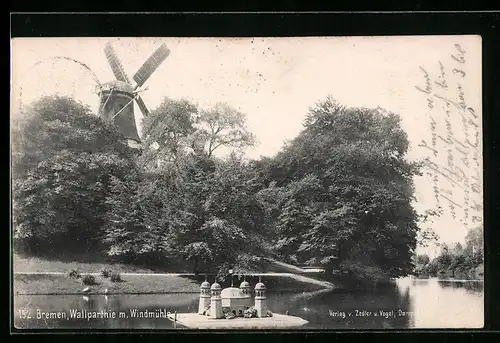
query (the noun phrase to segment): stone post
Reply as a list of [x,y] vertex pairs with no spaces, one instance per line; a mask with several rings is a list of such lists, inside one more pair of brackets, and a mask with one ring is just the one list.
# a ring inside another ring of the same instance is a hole
[[259,283],[256,284],[255,289],[255,304],[254,306],[257,312],[257,317],[261,318],[266,317],[267,317],[267,310],[268,312],[266,297],[266,288],[264,284],[259,279]]
[[201,285],[200,290],[200,294],[199,305],[198,314],[202,315],[205,310],[210,306],[210,297],[211,299],[210,290],[210,284],[205,280]]
[[220,294],[221,296],[221,287],[216,281],[211,287],[210,313],[210,318],[215,319],[220,319],[224,317],[222,310],[222,300]]
[[245,309],[250,307],[251,305],[251,298],[250,289],[251,287],[249,283],[245,280],[240,284],[240,289],[241,289],[246,299],[246,302]]

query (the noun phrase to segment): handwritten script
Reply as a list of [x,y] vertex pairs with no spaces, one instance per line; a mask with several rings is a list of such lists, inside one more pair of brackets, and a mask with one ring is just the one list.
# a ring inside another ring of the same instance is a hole
[[426,102],[430,136],[422,139],[418,146],[426,152],[425,165],[425,174],[432,184],[435,209],[442,213],[448,213],[463,226],[468,229],[481,224],[483,215],[482,196],[482,151],[481,132],[482,122],[479,109],[469,104],[473,89],[467,88],[472,83],[467,56],[467,51],[458,44],[450,46],[448,57],[432,65],[419,67],[423,79],[414,87]]

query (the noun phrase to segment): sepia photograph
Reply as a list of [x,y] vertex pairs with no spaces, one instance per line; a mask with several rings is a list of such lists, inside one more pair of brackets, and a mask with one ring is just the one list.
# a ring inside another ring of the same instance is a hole
[[11,249],[13,324],[17,330],[49,329],[262,330],[467,329],[484,327],[483,145],[482,128],[482,41],[480,35],[407,36],[225,37],[96,37],[12,38],[11,43]]

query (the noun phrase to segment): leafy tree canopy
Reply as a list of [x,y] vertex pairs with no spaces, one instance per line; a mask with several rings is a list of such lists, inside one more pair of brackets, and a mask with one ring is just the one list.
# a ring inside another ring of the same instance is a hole
[[[238,152],[256,141],[246,128],[244,114],[225,104],[218,104],[210,109],[204,109],[186,100],[165,99],[143,122],[144,151],[140,159],[128,148],[126,140],[114,127],[103,122],[82,105],[68,98],[48,97],[37,102],[15,123],[13,139],[13,168],[15,185],[16,237],[33,242],[70,242],[82,246],[104,243],[110,255],[130,260],[155,256],[192,261],[195,270],[217,269],[222,277],[230,268],[242,272],[254,270],[262,257],[273,256],[299,264],[320,265],[326,268],[330,276],[339,275],[368,280],[406,275],[412,271],[414,251],[420,237],[433,236],[419,226],[433,213],[421,218],[413,208],[413,177],[419,174],[419,164],[406,161],[409,143],[398,116],[382,109],[346,108],[329,97],[310,109],[301,132],[275,156],[247,162]],[[471,232],[463,252],[479,247],[479,238]],[[218,148],[233,152],[223,158],[216,156]]]
[[257,163],[263,183],[270,185],[261,195],[268,194],[268,199],[276,199],[280,204],[277,209],[271,205],[267,211],[274,211],[272,226],[276,227],[278,237],[276,247],[283,257],[301,263],[322,265],[333,271],[370,278],[375,274],[379,277],[398,276],[405,275],[412,270],[412,255],[417,243],[418,215],[410,204],[413,200],[413,176],[419,173],[417,164],[408,162],[405,158],[409,143],[398,116],[380,109],[346,108],[329,98],[309,110],[302,132],[286,146],[274,159]]
[[246,115],[224,103],[218,103],[210,109],[203,109],[187,100],[174,100],[166,97],[161,104],[148,116],[143,120],[143,132],[146,148],[143,158],[145,165],[155,169],[158,161],[175,164],[188,154],[205,152],[210,158],[217,149],[227,148],[231,150],[244,148],[255,143],[255,137],[246,129]]
[[126,140],[115,128],[91,113],[87,107],[67,97],[51,96],[43,98],[36,102],[14,120],[12,135],[13,167],[14,237],[30,243],[32,248],[42,244],[45,249],[51,248],[64,250],[73,247],[89,248],[99,242],[100,230],[107,209],[105,199],[109,189],[111,178],[123,178],[134,169],[133,154],[127,145]]

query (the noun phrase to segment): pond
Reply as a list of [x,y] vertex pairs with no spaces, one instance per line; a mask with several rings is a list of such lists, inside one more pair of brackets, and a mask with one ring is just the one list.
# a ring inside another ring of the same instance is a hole
[[[344,290],[305,292],[267,292],[268,307],[274,312],[299,316],[310,322],[301,329],[373,329],[434,328],[479,328],[483,326],[484,293],[482,281],[471,281],[404,278],[396,281],[393,286],[369,291],[350,291]],[[162,316],[167,312],[196,312],[198,307],[198,294],[188,293],[171,294],[113,295],[90,295],[84,298],[80,295],[18,295],[14,297],[14,323],[16,328],[39,329],[67,329],[71,328],[94,329],[174,329],[173,323]],[[108,318],[76,318],[84,311],[106,311]],[[137,318],[132,314],[146,310],[156,314],[147,318]],[[116,318],[110,318],[114,312]],[[176,329],[183,329],[178,324]]]

